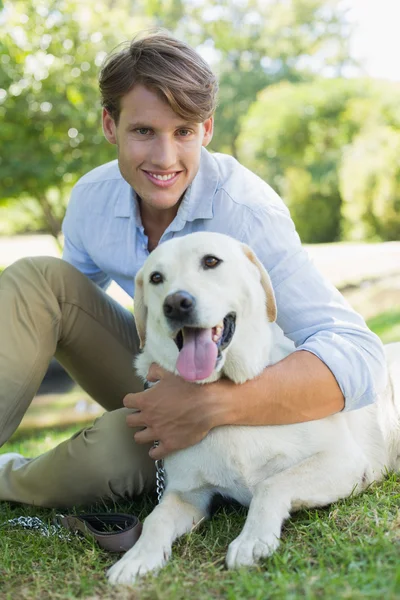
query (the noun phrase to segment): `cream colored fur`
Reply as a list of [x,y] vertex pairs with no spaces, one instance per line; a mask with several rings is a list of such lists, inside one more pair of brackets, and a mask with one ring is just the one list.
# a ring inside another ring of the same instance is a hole
[[[211,498],[216,492],[235,499],[250,509],[242,533],[229,545],[226,561],[228,568],[254,565],[260,558],[270,556],[278,547],[283,522],[295,510],[326,505],[364,490],[371,482],[381,480],[387,470],[400,469],[400,343],[387,346],[390,380],[386,391],[374,405],[359,410],[339,414],[313,422],[284,426],[247,427],[230,426],[213,429],[199,444],[169,456],[165,461],[167,485],[163,499],[145,521],[142,535],[136,545],[108,571],[110,583],[133,583],[139,575],[162,568],[169,558],[173,541],[207,516]],[[178,351],[163,313],[163,302],[167,294],[184,289],[196,298],[198,327],[212,327],[233,310],[237,315],[236,331],[216,371],[205,383],[224,376],[239,384],[260,374],[265,367],[278,361],[294,349],[292,343],[284,338],[275,323],[276,307],[269,276],[250,248],[222,234],[197,233],[162,244],[150,256],[136,278],[135,317],[144,350],[135,363],[139,373],[145,379],[151,362],[155,362],[174,373]],[[200,265],[203,255],[214,255],[224,260],[217,268],[204,270]],[[166,281],[160,285],[149,284],[149,275],[155,271],[163,273]]]

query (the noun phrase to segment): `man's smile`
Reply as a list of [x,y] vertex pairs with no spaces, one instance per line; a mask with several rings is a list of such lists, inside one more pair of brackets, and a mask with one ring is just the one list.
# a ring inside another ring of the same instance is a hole
[[154,184],[159,187],[165,188],[170,187],[177,181],[182,171],[176,171],[167,173],[157,172],[152,172],[144,170],[142,171],[150,181]]

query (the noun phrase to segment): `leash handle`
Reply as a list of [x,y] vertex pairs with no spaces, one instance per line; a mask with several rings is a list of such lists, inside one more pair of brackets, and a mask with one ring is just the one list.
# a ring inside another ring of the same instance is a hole
[[130,549],[136,542],[139,538],[142,530],[142,525],[136,516],[120,513],[99,513],[97,514],[65,515],[58,514],[57,519],[62,526],[71,531],[78,531],[87,536],[94,538],[101,547],[110,552],[124,552]]

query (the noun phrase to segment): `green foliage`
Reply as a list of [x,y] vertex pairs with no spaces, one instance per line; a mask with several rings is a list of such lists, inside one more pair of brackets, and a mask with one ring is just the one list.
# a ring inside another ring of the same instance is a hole
[[[309,243],[335,241],[341,238],[342,232],[358,231],[359,235],[349,237],[359,239],[372,232],[382,239],[394,239],[400,232],[399,202],[400,197],[398,157],[400,140],[398,132],[384,127],[378,132],[377,125],[371,130],[371,122],[390,118],[393,123],[400,121],[398,85],[389,84],[382,89],[382,84],[370,80],[350,79],[319,79],[309,83],[299,84],[282,83],[262,91],[242,122],[241,134],[238,140],[239,158],[280,192],[288,205],[302,240]],[[347,201],[342,210],[342,195]],[[343,218],[349,220],[349,225],[343,225]],[[345,156],[341,171],[338,167]]]
[[344,65],[350,63],[348,48],[349,29],[341,3],[336,0],[271,0],[267,2],[263,0],[205,0],[201,2],[185,2],[185,19],[180,23],[176,31],[184,33],[187,40],[198,46],[210,56],[220,80],[220,100],[216,115],[216,127],[211,149],[237,155],[237,141],[240,131],[240,119],[244,117],[259,91],[282,80],[297,81],[309,80],[314,74],[311,68],[319,70],[323,67],[339,74]]
[[352,119],[360,124],[361,130],[343,154],[339,171],[341,193],[343,197],[343,214],[345,218],[344,232],[347,238],[353,240],[367,239],[388,241],[399,239],[400,233],[400,85],[387,83],[378,85],[373,98],[354,101],[350,109]]
[[[237,154],[236,141],[240,131],[240,121],[260,90],[283,79],[299,81],[311,78],[309,56],[319,64],[329,65],[337,71],[348,61],[346,24],[339,0],[289,0],[285,2],[257,0],[205,0],[201,2],[190,0],[96,0],[7,0],[1,13],[0,50],[0,95],[1,145],[8,150],[0,159],[0,204],[17,201],[26,216],[20,222],[29,221],[31,229],[48,230],[57,237],[71,187],[80,176],[92,168],[115,157],[115,150],[104,141],[100,125],[100,110],[97,78],[100,65],[106,53],[141,30],[157,26],[165,27],[203,52],[220,76],[221,90],[212,149]],[[35,211],[30,208],[34,201]]]
[[0,161],[0,200],[32,198],[41,206],[42,226],[57,236],[59,232],[69,191],[78,178],[92,168],[115,157],[115,149],[108,145],[103,136],[101,129],[99,96],[97,82],[99,67],[106,54],[119,43],[131,37],[133,31],[143,25],[143,21],[133,20],[129,13],[129,1],[118,1],[118,8],[111,0],[112,20],[107,10],[98,10],[94,0],[83,3],[78,0],[15,0],[6,3],[0,38],[0,93],[1,145],[8,150],[2,154]]

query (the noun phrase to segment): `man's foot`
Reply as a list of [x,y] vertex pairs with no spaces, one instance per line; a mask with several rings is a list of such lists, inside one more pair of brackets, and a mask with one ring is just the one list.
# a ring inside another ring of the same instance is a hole
[[13,453],[8,453],[0,454],[0,469],[4,467],[10,462],[15,461],[13,460],[20,461],[26,461],[25,457],[20,454],[11,452]]

